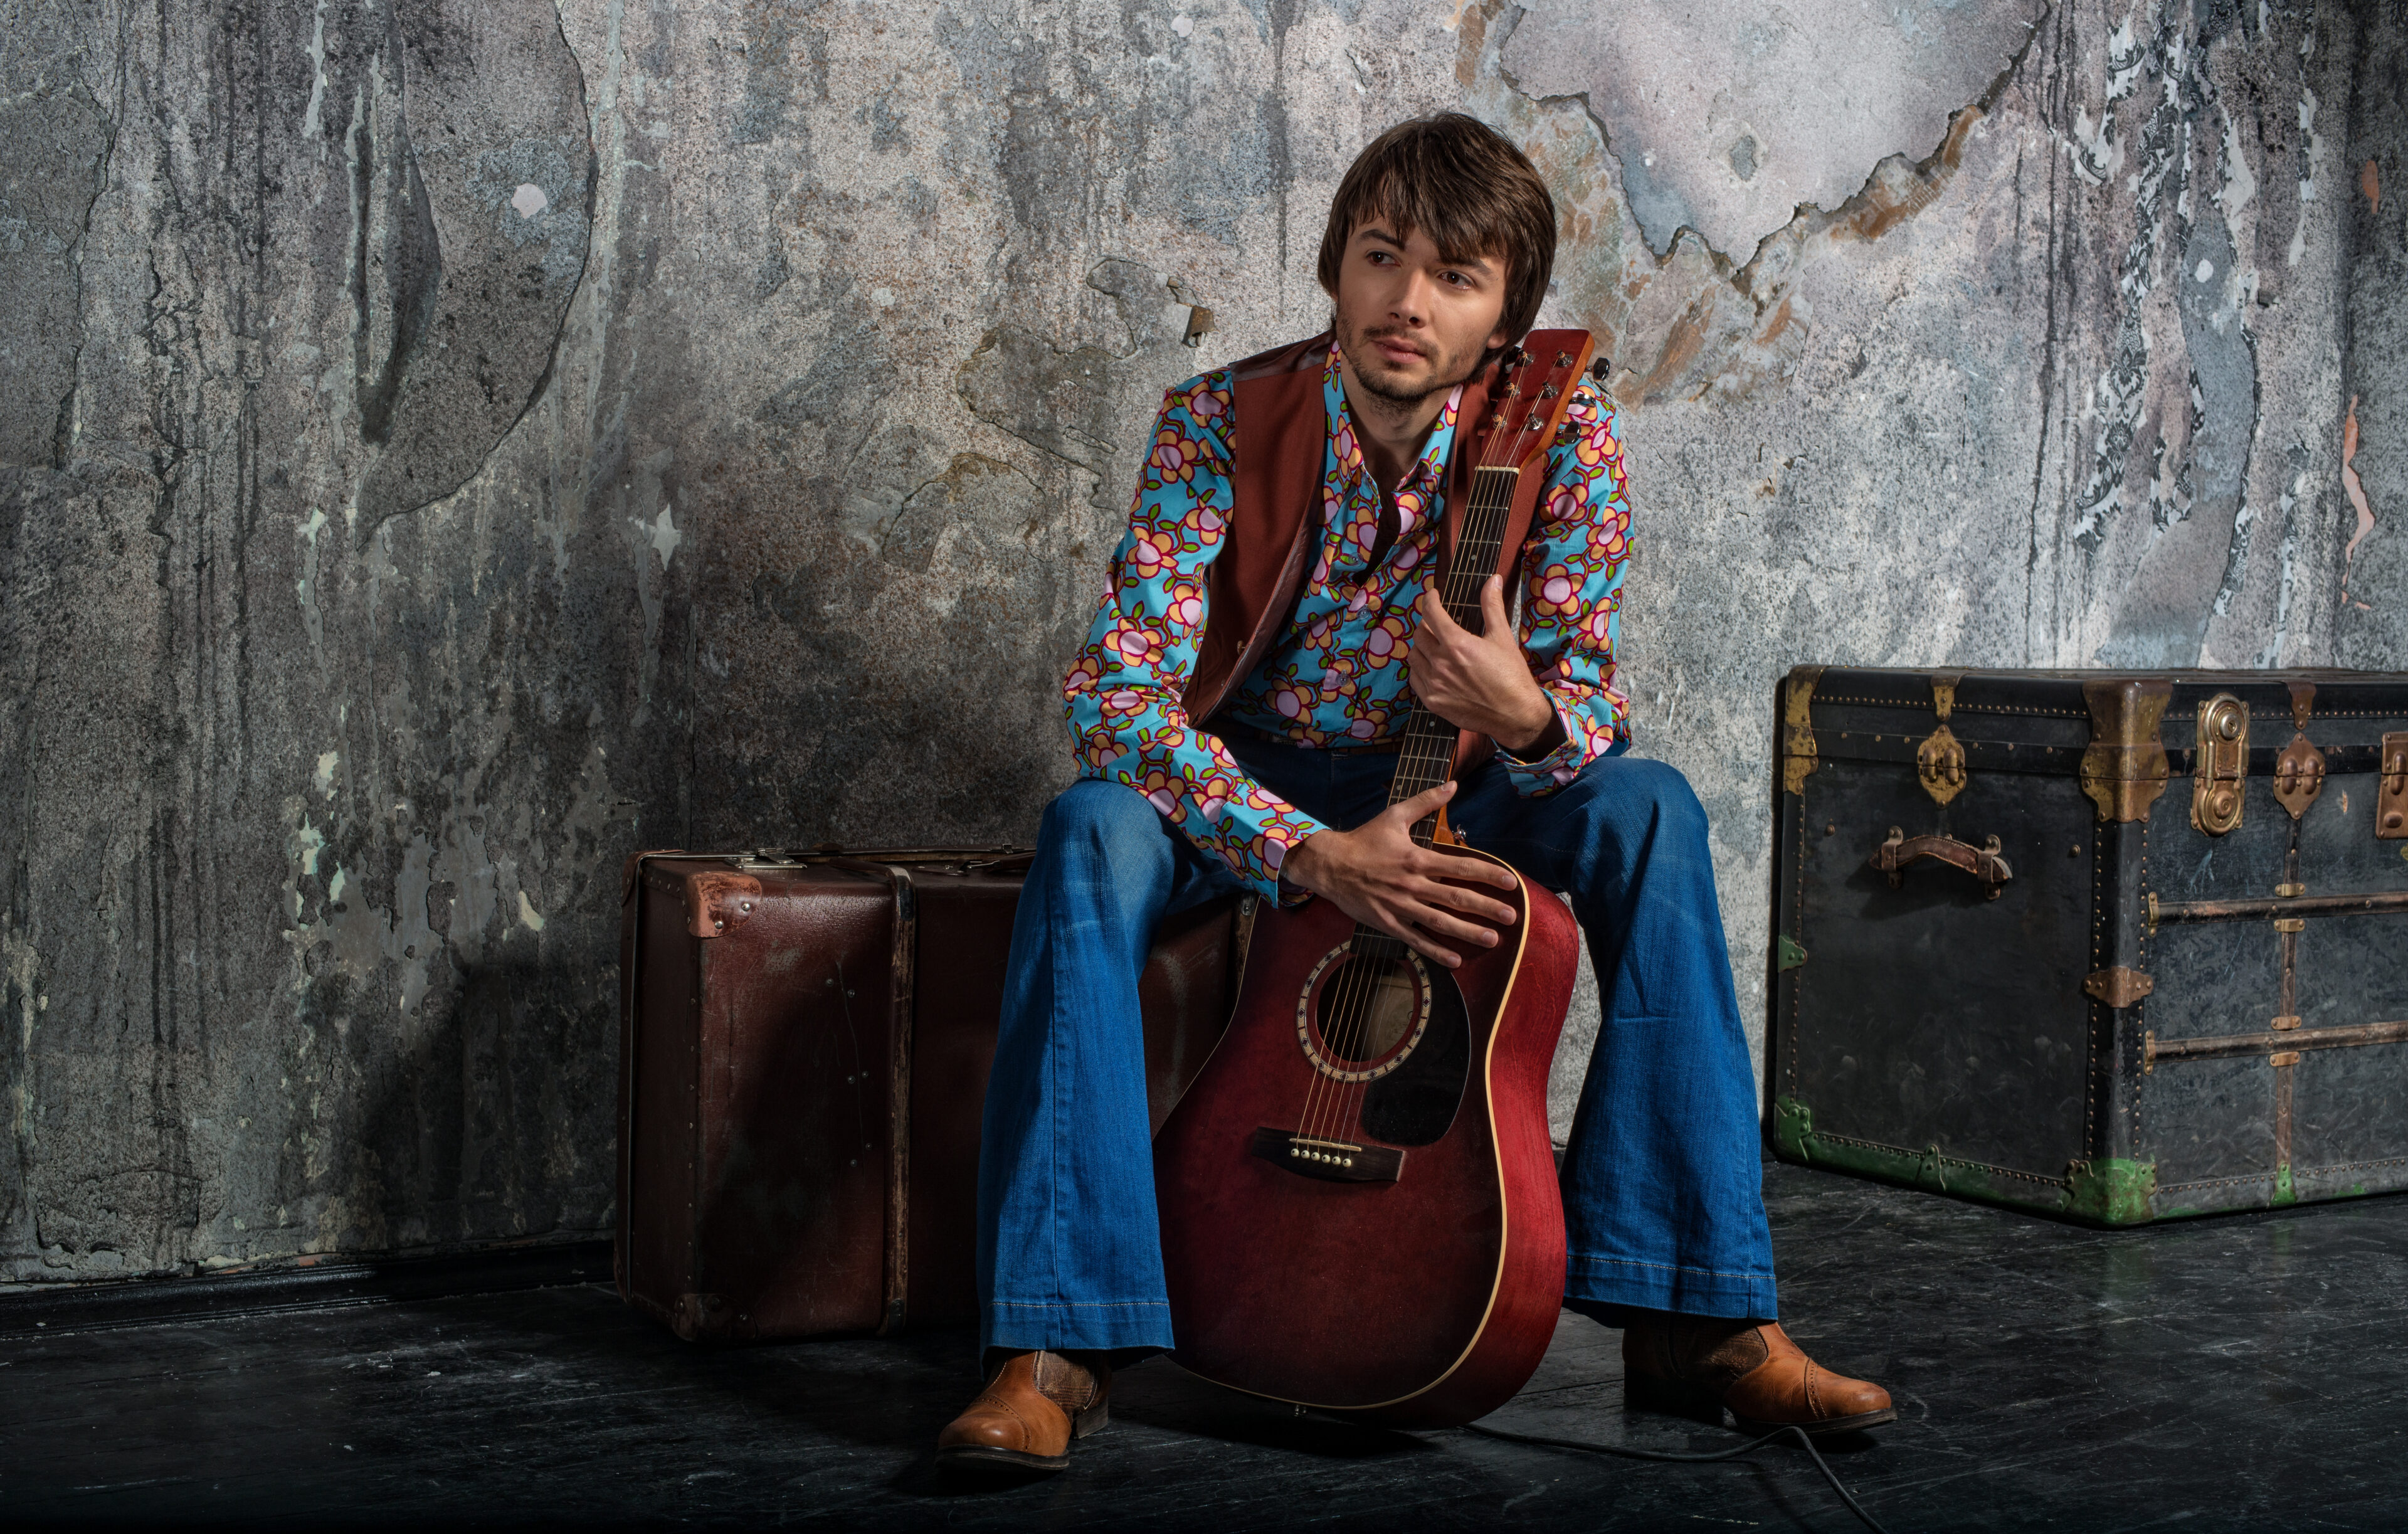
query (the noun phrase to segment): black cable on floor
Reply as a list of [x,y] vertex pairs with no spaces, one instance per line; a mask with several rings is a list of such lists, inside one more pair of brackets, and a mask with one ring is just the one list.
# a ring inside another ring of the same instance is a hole
[[1670,1463],[1710,1463],[1743,1455],[1786,1435],[1794,1436],[1846,1506],[1875,1534],[1887,1534],[1881,1524],[1849,1493],[1813,1443],[1810,1436],[1797,1426],[1784,1426],[1726,1450],[1701,1454],[1684,1454],[1647,1450],[1587,1441],[1518,1433],[1474,1424],[1466,1426],[1467,1431],[1500,1441],[1588,1452],[1641,1460]]

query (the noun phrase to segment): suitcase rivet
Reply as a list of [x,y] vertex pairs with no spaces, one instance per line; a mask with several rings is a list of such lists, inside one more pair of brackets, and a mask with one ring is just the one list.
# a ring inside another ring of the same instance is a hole
[[1827,823],[1826,831],[1827,836],[1836,835],[1836,823]]

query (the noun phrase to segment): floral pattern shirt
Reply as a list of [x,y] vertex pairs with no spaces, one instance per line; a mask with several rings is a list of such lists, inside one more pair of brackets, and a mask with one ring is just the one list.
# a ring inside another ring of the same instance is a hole
[[[1207,569],[1224,547],[1234,503],[1230,469],[1237,448],[1230,374],[1225,369],[1192,378],[1168,391],[1098,612],[1063,685],[1081,774],[1132,785],[1199,848],[1219,856],[1255,892],[1277,900],[1283,855],[1324,825],[1252,781],[1219,739],[1187,718],[1182,705],[1207,609]],[[1323,464],[1321,544],[1289,627],[1259,667],[1234,688],[1222,716],[1307,748],[1372,744],[1401,737],[1412,707],[1406,653],[1418,621],[1414,608],[1439,553],[1444,469],[1453,448],[1460,390],[1451,397],[1395,498],[1394,540],[1379,551],[1381,494],[1355,438],[1334,347],[1323,375],[1327,439]],[[1627,732],[1628,702],[1612,685],[1630,516],[1622,447],[1612,409],[1585,379],[1577,387],[1547,457],[1547,479],[1523,550],[1519,640],[1564,729],[1561,744],[1533,762],[1498,753],[1518,793],[1540,796],[1568,782]]]

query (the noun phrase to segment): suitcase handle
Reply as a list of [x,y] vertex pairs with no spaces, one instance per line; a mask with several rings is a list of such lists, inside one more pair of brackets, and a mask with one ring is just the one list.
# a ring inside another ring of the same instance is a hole
[[1997,899],[2013,871],[2000,854],[2000,839],[1993,834],[1980,849],[1940,834],[1907,839],[1900,828],[1892,826],[1885,840],[1873,851],[1869,865],[1887,874],[1892,888],[1901,887],[1904,867],[1922,858],[1930,857],[1963,870],[1983,883],[1986,898]]

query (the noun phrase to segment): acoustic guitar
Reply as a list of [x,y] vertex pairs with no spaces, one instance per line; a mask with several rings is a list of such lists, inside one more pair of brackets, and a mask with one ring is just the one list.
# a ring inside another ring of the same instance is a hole
[[[1545,1111],[1547,1079],[1575,977],[1580,932],[1562,900],[1518,880],[1512,894],[1463,880],[1517,910],[1493,949],[1469,945],[1452,972],[1320,899],[1257,918],[1230,1027],[1155,1138],[1157,1192],[1177,1364],[1205,1379],[1263,1397],[1405,1426],[1455,1426],[1484,1415],[1513,1396],[1533,1373],[1553,1334],[1566,1281],[1566,1234]],[[1593,348],[1585,331],[1541,331],[1502,359],[1491,414],[1469,444],[1476,466],[1439,590],[1453,619],[1478,632],[1482,584],[1497,570],[1511,523],[1526,523],[1556,426]],[[1405,729],[1388,803],[1400,803],[1447,780],[1457,755],[1458,730],[1417,705]],[[1453,858],[1498,862],[1453,839],[1436,815],[1413,827],[1413,840]]]

